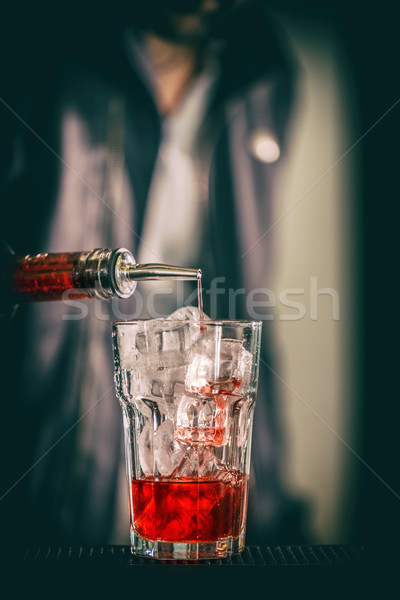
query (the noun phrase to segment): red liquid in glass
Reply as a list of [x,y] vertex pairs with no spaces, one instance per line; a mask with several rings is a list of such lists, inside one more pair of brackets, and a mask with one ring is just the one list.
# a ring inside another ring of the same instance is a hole
[[68,295],[68,299],[74,299],[87,298],[91,296],[87,290],[81,289],[81,283],[74,278],[74,271],[81,254],[79,251],[75,253],[60,253],[32,255],[18,262],[13,277],[13,287],[15,292],[19,295],[23,295],[25,300],[30,300],[34,301],[41,300],[61,300],[66,290],[71,290]]
[[146,539],[155,541],[160,540],[170,542],[213,542],[226,537],[238,537],[243,526],[245,517],[248,479],[244,474],[231,473],[231,481],[195,480],[184,479],[165,481],[157,481],[146,479],[132,481],[133,526],[137,534]]

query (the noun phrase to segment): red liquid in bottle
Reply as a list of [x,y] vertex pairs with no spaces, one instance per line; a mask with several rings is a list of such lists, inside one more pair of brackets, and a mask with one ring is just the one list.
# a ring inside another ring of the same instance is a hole
[[244,474],[230,473],[231,477],[225,481],[215,481],[208,479],[193,480],[185,479],[165,481],[157,481],[149,479],[132,480],[133,526],[137,534],[146,539],[155,541],[159,540],[173,542],[213,542],[226,537],[238,537],[243,526],[245,517],[248,479]]
[[75,253],[58,253],[33,255],[17,262],[13,277],[13,290],[18,295],[22,295],[25,300],[30,300],[34,301],[41,300],[61,300],[65,291],[71,290],[68,295],[68,299],[78,299],[91,297],[90,291],[82,289],[82,284],[75,275],[76,269],[81,253],[76,251]]

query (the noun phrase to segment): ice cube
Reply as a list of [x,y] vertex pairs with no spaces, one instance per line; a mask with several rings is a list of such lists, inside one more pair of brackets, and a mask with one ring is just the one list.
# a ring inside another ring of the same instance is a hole
[[[198,308],[193,306],[185,306],[180,308],[167,317],[168,320],[191,320],[200,321],[200,312]],[[203,314],[203,319],[207,320],[210,318]]]
[[175,368],[170,368],[157,371],[154,376],[151,382],[151,395],[158,398],[162,398],[170,404],[174,404],[177,396],[181,395],[184,390],[184,381],[185,371],[180,367]]
[[214,444],[215,426],[216,403],[213,397],[204,397],[197,395],[193,395],[183,394],[180,399],[175,399],[178,405],[176,416],[176,423],[175,438],[180,441],[188,443]]
[[121,368],[124,369],[130,370],[134,369],[138,361],[139,355],[138,350],[136,346],[135,339],[135,332],[126,327],[125,326],[112,335],[116,335],[118,339],[118,348],[119,360]]
[[242,393],[249,388],[252,364],[252,357],[239,340],[227,339],[220,339],[217,329],[199,337],[191,349],[189,359],[190,363],[187,369],[185,383],[187,391],[217,394],[222,392],[231,393],[238,389]]
[[135,343],[137,352],[143,354],[143,353],[147,353],[148,349],[148,346],[147,337],[144,331],[139,331],[136,335],[135,339]]
[[184,455],[184,451],[175,439],[174,436],[175,427],[171,419],[166,419],[155,432],[154,437],[154,454],[156,459],[157,469],[160,475],[166,476],[170,475]]
[[220,481],[230,477],[230,473],[226,466],[217,458],[211,446],[195,445],[188,448],[186,453],[172,474],[172,478],[178,478],[192,479],[196,480],[202,478],[212,479],[214,481]]
[[143,428],[140,434],[138,439],[139,457],[140,465],[142,470],[145,475],[153,475],[154,471],[153,439],[154,434],[153,429],[148,422]]
[[174,435],[175,427],[171,419],[167,419],[161,423],[154,435],[154,453],[156,461],[157,469],[160,475],[165,476],[169,476],[173,471],[183,457],[184,451],[181,445],[175,440]]
[[185,350],[183,341],[182,328],[175,325],[167,326],[164,321],[156,320],[147,320],[140,324],[136,334],[135,345],[136,352],[139,354],[139,361],[138,366],[142,366],[161,368],[172,366],[177,366],[183,363],[181,354]]
[[[138,323],[135,328],[123,327],[117,334],[124,339],[119,342],[120,359],[121,367],[128,370],[144,368],[167,368],[185,364],[186,358],[186,353],[197,338],[201,329],[199,323],[200,313],[197,307],[187,306],[179,309],[173,313],[166,319],[145,320]],[[166,321],[183,321],[177,324],[171,322],[170,326],[166,325]]]
[[167,418],[162,422],[158,428],[154,431],[152,423],[147,423],[143,428],[139,436],[138,442],[140,466],[143,472],[146,476],[154,475],[169,476],[176,467],[183,457],[185,452],[183,448],[174,437],[175,427],[171,419]]

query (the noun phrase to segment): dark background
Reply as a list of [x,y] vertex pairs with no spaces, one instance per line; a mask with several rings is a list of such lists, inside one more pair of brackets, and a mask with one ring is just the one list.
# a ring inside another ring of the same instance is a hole
[[[400,151],[400,102],[358,143],[357,152],[360,158],[360,172],[356,174],[359,193],[354,199],[358,228],[354,233],[358,242],[358,263],[361,267],[356,274],[359,300],[359,322],[357,338],[361,358],[357,369],[360,413],[359,431],[360,439],[359,455],[371,469],[359,462],[359,482],[355,502],[352,528],[346,541],[374,541],[395,542],[400,532],[400,470],[398,465],[399,447],[399,338],[399,255]],[[400,22],[396,2],[297,2],[269,2],[270,6],[283,14],[328,20],[342,43],[354,83],[358,134],[354,141],[368,131],[400,97]]]
[[[361,383],[363,415],[361,456],[392,489],[397,495],[393,494],[367,468],[362,468],[355,517],[354,536],[360,539],[370,538],[394,541],[399,533],[400,515],[400,472],[398,466],[399,445],[398,422],[399,383],[398,379],[399,367],[398,263],[399,221],[399,162],[400,102],[361,142],[362,175],[359,212],[362,244],[360,249],[363,269],[358,278],[362,295],[362,328],[360,342],[362,348]],[[400,88],[398,62],[400,56],[398,15],[392,6],[380,2],[364,6],[360,9],[352,8],[341,2],[335,16],[348,48],[357,88],[361,135],[400,98]]]

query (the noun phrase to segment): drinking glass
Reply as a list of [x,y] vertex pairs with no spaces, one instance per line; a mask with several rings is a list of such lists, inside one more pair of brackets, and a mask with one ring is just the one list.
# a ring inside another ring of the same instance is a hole
[[163,559],[209,559],[227,557],[244,549],[250,461],[252,424],[256,395],[262,322],[158,319],[143,321],[115,321],[112,326],[116,393],[122,409],[124,428],[132,552],[137,555]]

